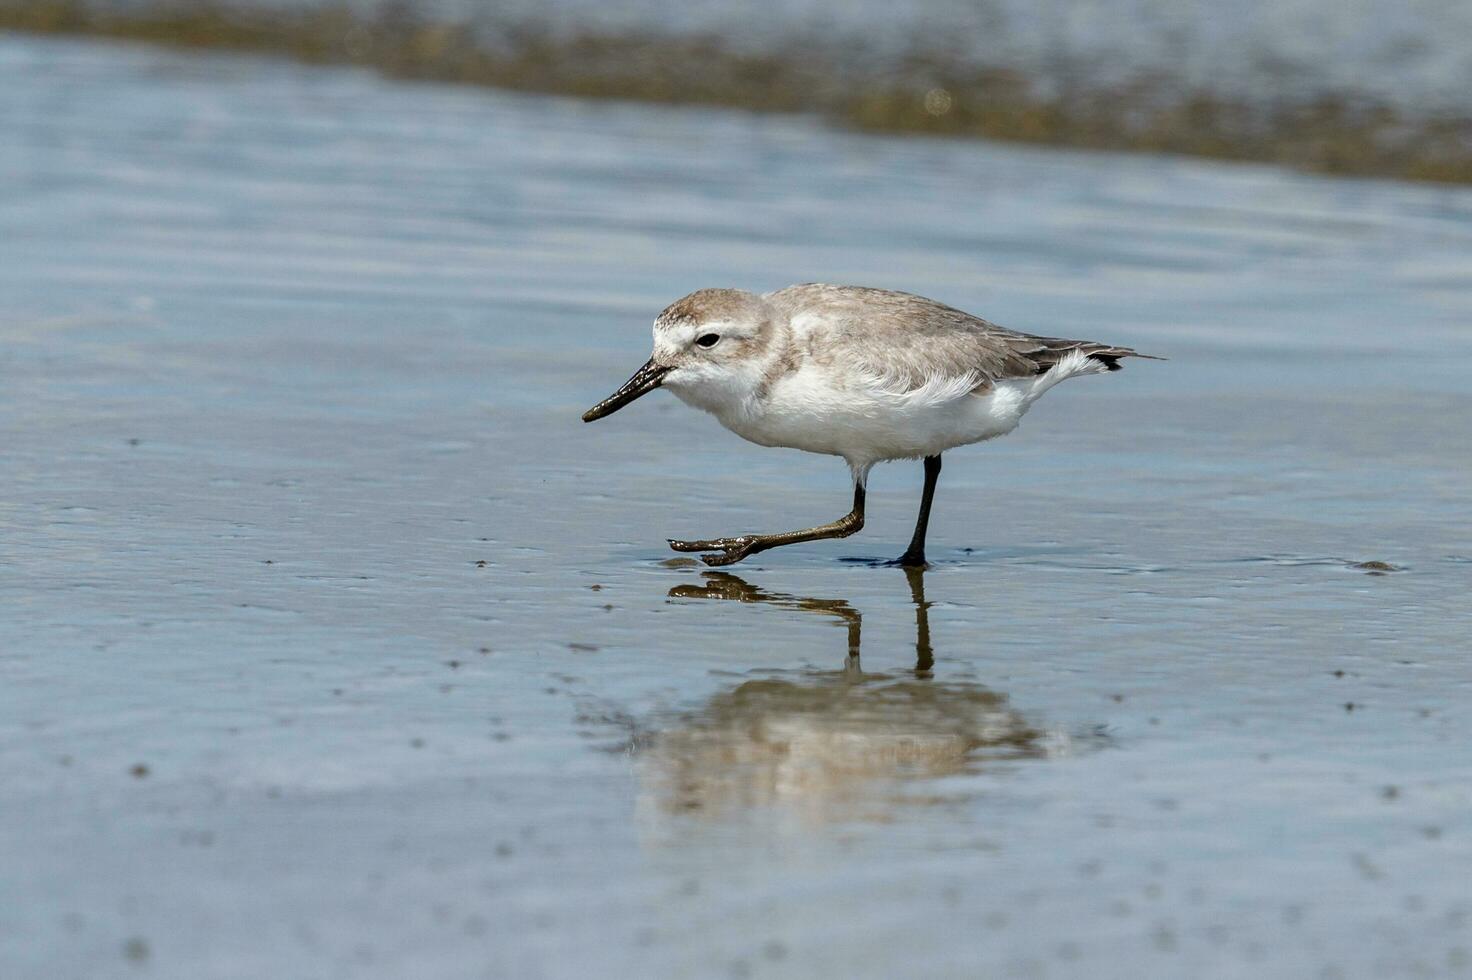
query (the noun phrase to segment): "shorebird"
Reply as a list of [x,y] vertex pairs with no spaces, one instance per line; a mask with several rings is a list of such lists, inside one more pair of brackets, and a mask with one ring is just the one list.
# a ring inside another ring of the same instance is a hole
[[725,428],[758,445],[784,447],[845,458],[854,486],[852,512],[831,523],[796,531],[668,542],[676,552],[700,552],[707,565],[725,566],[771,548],[821,539],[846,537],[863,528],[867,476],[876,462],[923,458],[924,488],[912,541],[895,565],[924,566],[927,527],[944,450],[1009,434],[1034,401],[1060,382],[1076,376],[1118,370],[1122,357],[1150,357],[1123,346],[1018,333],[930,299],[896,290],[807,283],[764,294],[724,288],[699,289],[667,307],[653,322],[653,355],[621,388],[581,416],[586,423],[601,419],[662,386],[686,403],[713,414]]

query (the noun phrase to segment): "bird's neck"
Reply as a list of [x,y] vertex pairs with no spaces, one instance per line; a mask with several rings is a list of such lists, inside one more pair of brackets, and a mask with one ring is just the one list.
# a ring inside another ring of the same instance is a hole
[[744,375],[740,398],[729,404],[726,410],[735,418],[755,420],[767,413],[773,386],[796,367],[793,331],[788,319],[784,317],[773,321],[768,325],[769,339],[760,357],[752,359]]

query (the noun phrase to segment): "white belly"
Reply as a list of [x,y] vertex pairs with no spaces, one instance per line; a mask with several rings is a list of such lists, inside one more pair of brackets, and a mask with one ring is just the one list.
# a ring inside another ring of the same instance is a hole
[[982,394],[964,394],[943,400],[898,396],[880,391],[840,391],[824,385],[808,383],[800,373],[774,387],[761,412],[723,417],[722,423],[746,439],[762,445],[790,447],[811,452],[841,456],[861,466],[885,460],[933,455],[954,447],[993,438],[1014,430],[1026,408],[1026,400],[1013,382],[1004,383]]
[[1002,381],[973,394],[965,378],[960,384],[938,381],[902,395],[878,388],[840,387],[830,383],[822,372],[805,368],[776,382],[761,403],[747,412],[718,414],[723,425],[752,442],[844,457],[853,465],[863,468],[880,461],[937,455],[947,449],[991,439],[1011,432],[1034,401],[1055,384],[1072,375],[1103,370],[1103,365],[1081,358],[1067,358],[1043,376]]

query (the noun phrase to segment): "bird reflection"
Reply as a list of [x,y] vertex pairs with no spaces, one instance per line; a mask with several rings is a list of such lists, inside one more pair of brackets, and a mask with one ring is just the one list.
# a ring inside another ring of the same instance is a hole
[[766,671],[710,698],[696,710],[645,724],[632,744],[640,757],[646,802],[661,811],[723,815],[764,807],[790,807],[813,819],[886,817],[895,801],[937,801],[915,791],[917,781],[973,772],[992,760],[1045,757],[1061,746],[1060,737],[1034,726],[1009,706],[1006,696],[969,681],[936,681],[923,570],[905,569],[915,620],[915,667],[896,673],[865,673],[860,666],[863,614],[846,599],[808,597],[768,591],[728,572],[706,572],[701,584],[682,584],[669,590],[670,599],[721,600],[763,604],[831,617],[847,631],[847,653],[841,670]]
[[[704,585],[683,584],[670,588],[669,598],[731,600],[750,603],[767,603],[787,608],[830,614],[848,626],[848,660],[846,666],[851,670],[857,669],[861,650],[862,614],[844,599],[824,599],[769,592],[750,583],[735,574],[723,572],[707,572]],[[924,569],[920,567],[904,567],[916,616],[916,665],[913,671],[917,677],[931,677],[934,662],[928,618],[929,604],[924,597]]]

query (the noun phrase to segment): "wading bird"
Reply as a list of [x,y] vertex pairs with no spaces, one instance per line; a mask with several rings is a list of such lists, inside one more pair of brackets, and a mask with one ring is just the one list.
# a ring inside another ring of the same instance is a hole
[[582,415],[585,423],[603,418],[658,387],[667,388],[687,404],[714,414],[723,426],[753,443],[844,457],[854,483],[853,510],[832,523],[797,531],[668,542],[676,552],[701,552],[706,565],[728,565],[767,549],[808,541],[849,536],[863,527],[866,477],[875,463],[899,459],[923,459],[925,479],[919,514],[910,545],[896,563],[907,566],[925,565],[925,537],[943,451],[1010,433],[1033,402],[1057,384],[1074,376],[1118,370],[1123,357],[1149,357],[1126,347],[1017,333],[930,299],[902,292],[851,286],[803,284],[760,295],[736,289],[701,289],[668,306],[653,322],[653,355],[620,389]]

